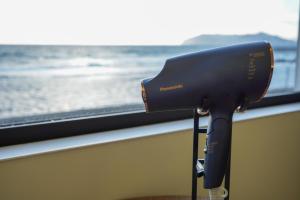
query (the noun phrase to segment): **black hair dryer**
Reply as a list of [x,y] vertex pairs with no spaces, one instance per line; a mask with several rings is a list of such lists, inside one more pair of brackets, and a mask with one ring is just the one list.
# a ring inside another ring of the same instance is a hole
[[233,114],[236,109],[244,109],[253,102],[257,102],[265,95],[271,80],[274,65],[273,50],[270,44],[266,42],[255,42],[207,50],[173,58],[167,60],[162,70],[156,77],[143,80],[141,84],[142,86],[142,95],[145,106],[147,112],[183,109],[192,109],[201,108],[210,112],[210,119],[207,136],[207,151],[204,164],[204,187],[210,189],[219,187],[222,183],[226,168],[229,155],[229,148]]

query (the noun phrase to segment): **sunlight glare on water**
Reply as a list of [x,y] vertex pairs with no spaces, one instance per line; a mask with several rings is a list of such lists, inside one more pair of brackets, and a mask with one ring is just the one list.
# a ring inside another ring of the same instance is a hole
[[[161,71],[167,58],[188,53],[199,51],[208,47],[196,46],[89,46],[86,47],[78,46],[0,46],[0,101],[2,104],[0,108],[0,118],[73,111],[85,109],[106,108],[117,106],[124,106],[124,112],[127,105],[142,105],[142,100],[140,93],[140,81],[145,78],[152,77]],[[294,84],[295,60],[295,50],[275,51],[275,72],[271,83],[270,91],[292,88]]]

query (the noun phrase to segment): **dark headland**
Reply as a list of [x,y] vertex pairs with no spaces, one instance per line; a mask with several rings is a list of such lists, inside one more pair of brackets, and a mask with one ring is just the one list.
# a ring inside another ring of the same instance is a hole
[[266,41],[270,42],[273,46],[277,47],[290,48],[296,47],[296,41],[285,39],[281,37],[264,33],[260,32],[262,33],[253,34],[237,35],[232,35],[210,34],[205,34],[201,35],[185,40],[182,45],[194,45],[215,46],[224,46],[233,44],[250,42],[259,41]]

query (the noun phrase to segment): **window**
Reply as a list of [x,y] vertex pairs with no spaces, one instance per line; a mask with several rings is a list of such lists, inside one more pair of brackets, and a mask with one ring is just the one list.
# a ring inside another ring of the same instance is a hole
[[95,1],[91,0],[85,1],[50,0],[45,2],[33,0],[21,2],[14,0],[4,0],[0,9],[0,103],[0,126],[6,126],[12,124],[46,121],[56,119],[72,118],[143,110],[142,100],[140,92],[140,80],[157,74],[162,68],[166,59],[174,56],[239,42],[258,40],[267,40],[271,42],[275,50],[275,71],[268,95],[273,96],[294,92],[295,85],[296,57],[297,47],[299,4],[299,0],[254,0],[246,2],[235,0],[221,1],[197,1],[193,0],[177,1],[161,1],[157,0],[147,1],[134,0],[124,1],[113,1],[109,0]]

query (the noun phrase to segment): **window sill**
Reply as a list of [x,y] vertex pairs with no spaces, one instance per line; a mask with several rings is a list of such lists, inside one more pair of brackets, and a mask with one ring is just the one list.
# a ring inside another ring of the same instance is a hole
[[[0,161],[8,160],[46,153],[90,146],[132,139],[164,134],[169,134],[181,131],[191,130],[193,123],[192,119],[187,119],[175,121],[155,124],[109,131],[70,137],[23,144],[8,146],[0,148]],[[234,116],[234,122],[244,121],[254,119],[265,117],[300,111],[300,103],[293,103],[289,104],[286,104],[248,110],[246,113],[236,113]],[[208,117],[204,117],[200,119],[200,126],[203,127],[207,126],[208,122]]]

